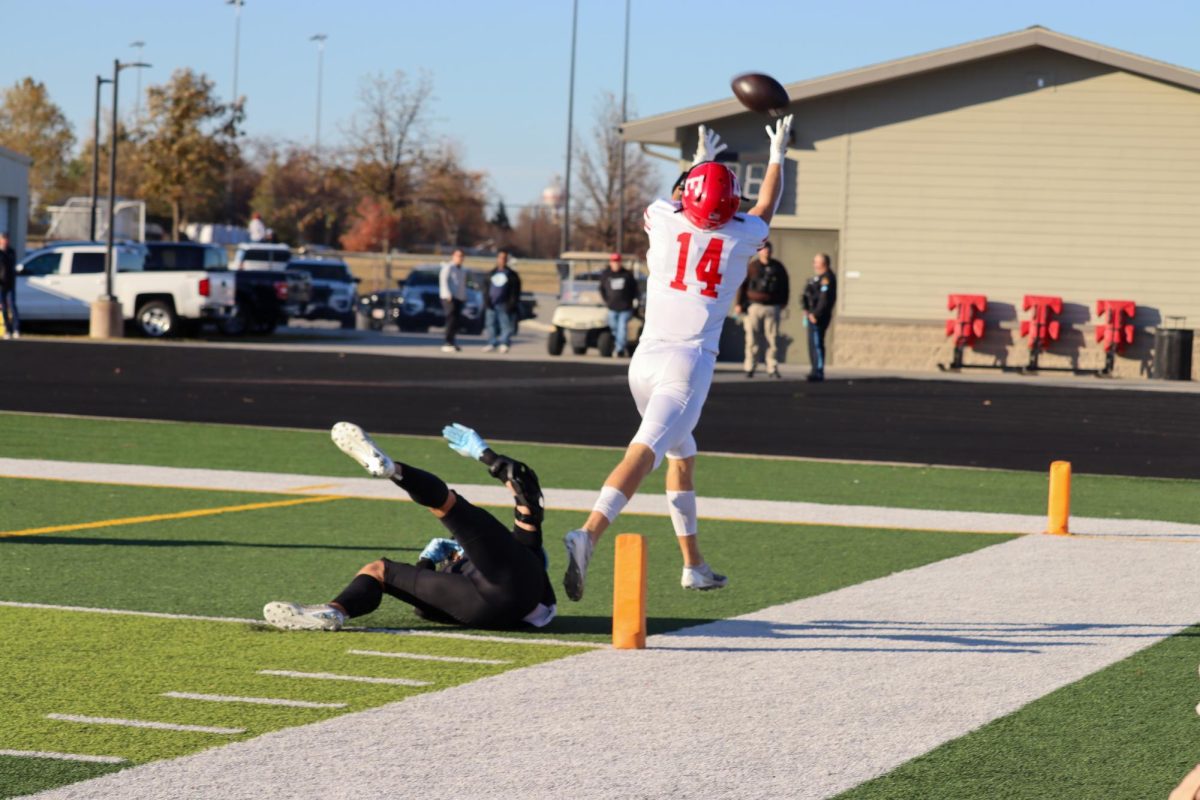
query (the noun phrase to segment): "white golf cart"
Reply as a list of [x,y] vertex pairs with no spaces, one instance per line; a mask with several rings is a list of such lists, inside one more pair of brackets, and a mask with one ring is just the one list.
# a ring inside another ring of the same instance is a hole
[[[608,325],[608,310],[600,295],[600,278],[609,267],[610,252],[571,251],[563,253],[558,262],[560,284],[558,304],[553,313],[552,322],[554,328],[548,335],[547,350],[550,355],[559,356],[568,344],[574,354],[582,355],[594,347],[602,357],[612,356],[615,345],[615,338]],[[644,278],[640,274],[640,262],[627,257],[624,262],[638,278],[640,284],[644,284]]]

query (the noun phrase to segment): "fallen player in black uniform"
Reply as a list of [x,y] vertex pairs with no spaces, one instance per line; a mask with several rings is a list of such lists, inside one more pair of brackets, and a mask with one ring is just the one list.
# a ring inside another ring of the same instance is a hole
[[363,567],[349,585],[331,602],[317,606],[275,601],[264,606],[263,616],[270,625],[287,630],[340,630],[347,619],[367,615],[379,607],[384,592],[413,606],[420,616],[435,621],[482,628],[544,627],[556,615],[556,599],[547,574],[547,559],[542,543],[543,498],[536,474],[524,464],[493,452],[474,430],[458,424],[447,426],[443,432],[452,450],[483,463],[491,475],[504,483],[514,493],[515,521],[511,531],[488,512],[472,505],[435,475],[387,457],[358,425],[340,421],[330,431],[334,443],[375,477],[388,478],[408,493],[414,502],[429,508],[455,538],[431,540],[414,566],[382,558]]

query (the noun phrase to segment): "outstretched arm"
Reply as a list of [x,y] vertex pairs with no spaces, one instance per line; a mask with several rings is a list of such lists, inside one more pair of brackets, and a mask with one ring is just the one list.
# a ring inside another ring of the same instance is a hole
[[761,218],[769,224],[775,213],[782,195],[783,186],[782,164],[786,154],[792,117],[790,114],[776,122],[775,128],[765,127],[770,141],[770,152],[768,165],[756,204],[748,213]]

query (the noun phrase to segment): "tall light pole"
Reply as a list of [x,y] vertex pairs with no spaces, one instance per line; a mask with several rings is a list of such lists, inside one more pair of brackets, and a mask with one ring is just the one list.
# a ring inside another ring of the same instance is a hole
[[120,305],[113,296],[113,279],[115,268],[114,247],[116,166],[118,145],[118,95],[120,70],[127,68],[146,68],[152,65],[141,62],[122,63],[116,58],[113,63],[111,133],[109,180],[108,223],[105,268],[105,294],[92,304],[90,336],[100,338],[118,338],[122,332],[122,314]]
[[[626,143],[621,138],[620,145],[618,191],[619,191],[618,214],[616,237],[616,253],[623,253],[624,226],[626,215],[626,188],[625,184],[626,170]],[[630,10],[630,0],[625,1],[624,59],[622,85],[621,118],[622,128],[627,121],[627,99],[629,44]]]
[[[238,75],[240,44],[240,28],[241,10],[246,0],[226,0],[226,4],[234,6],[235,10],[235,27],[232,96],[231,102],[237,106],[241,105],[238,93]],[[233,223],[234,189],[234,167],[232,157],[230,157],[227,169],[227,190],[226,207],[227,223]],[[235,145],[237,133],[235,126],[232,136]]]
[[[135,108],[134,117],[135,125],[140,125],[141,72],[139,70],[137,74],[137,85],[135,99]],[[138,40],[131,43],[129,46],[137,49],[137,61],[141,63],[145,41]]]
[[567,144],[563,204],[564,209],[562,226],[560,254],[568,251],[570,238],[570,189],[573,128],[573,108],[574,102],[578,0],[573,0],[572,28],[569,87],[568,110]]
[[98,191],[100,119],[101,108],[100,103],[101,86],[112,81],[97,75],[95,89],[95,110],[93,132],[91,191],[90,214],[89,241],[96,241],[96,222]]
[[321,114],[322,85],[323,71],[323,54],[327,35],[323,33],[319,33],[310,37],[310,41],[317,42],[318,57],[317,62],[317,83],[315,137],[314,149],[318,156],[320,148]]

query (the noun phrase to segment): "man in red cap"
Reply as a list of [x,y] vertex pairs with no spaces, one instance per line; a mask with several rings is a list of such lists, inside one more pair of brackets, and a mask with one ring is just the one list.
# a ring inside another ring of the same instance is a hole
[[628,355],[627,334],[629,323],[639,302],[639,291],[636,278],[632,272],[623,265],[621,254],[613,253],[610,257],[608,271],[602,276],[600,284],[600,293],[608,309],[608,324],[613,333],[615,341],[614,356]]

